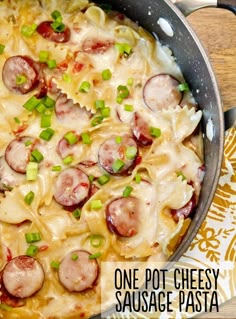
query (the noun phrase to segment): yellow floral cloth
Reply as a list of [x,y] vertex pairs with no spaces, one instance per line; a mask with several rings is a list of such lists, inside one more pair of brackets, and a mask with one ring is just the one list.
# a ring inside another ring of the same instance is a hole
[[227,271],[224,276],[220,279],[220,285],[219,289],[221,294],[221,301],[224,302],[236,296],[236,211],[236,128],[233,128],[227,131],[225,139],[224,157],[221,170],[221,174],[215,196],[206,218],[186,253],[183,259],[188,260],[199,266],[199,264],[206,266],[212,267],[212,263],[217,267],[221,267],[228,262],[232,263],[234,266],[231,270]]

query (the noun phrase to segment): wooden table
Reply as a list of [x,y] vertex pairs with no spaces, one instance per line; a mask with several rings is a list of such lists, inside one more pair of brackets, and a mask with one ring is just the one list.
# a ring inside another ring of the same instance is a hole
[[[224,109],[227,110],[233,107],[236,107],[236,18],[234,14],[226,10],[208,8],[197,11],[187,18],[200,39],[203,45],[208,53],[214,69],[221,93]],[[236,297],[235,297],[220,308],[222,310],[217,314],[203,315],[196,317],[201,319],[210,318],[236,318]],[[224,316],[221,316],[223,312]]]

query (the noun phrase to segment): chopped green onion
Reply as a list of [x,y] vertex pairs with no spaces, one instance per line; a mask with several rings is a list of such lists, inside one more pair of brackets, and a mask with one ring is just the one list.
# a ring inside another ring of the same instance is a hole
[[60,262],[56,261],[51,261],[50,266],[55,269],[59,269],[60,265]]
[[129,91],[128,87],[123,85],[119,85],[117,88],[117,97],[119,97],[123,99],[128,97],[129,95]]
[[134,108],[133,105],[125,104],[124,106],[124,110],[128,112],[133,112]]
[[102,123],[103,119],[104,119],[103,116],[97,116],[93,118],[91,122],[91,124],[93,127],[98,125]]
[[25,238],[27,243],[31,243],[40,241],[41,240],[41,236],[40,233],[25,233]]
[[141,181],[141,175],[137,173],[135,176],[135,181],[138,185]]
[[176,173],[178,178],[180,175],[182,177],[182,181],[183,181],[187,179],[185,175],[180,171]]
[[1,44],[0,45],[0,54],[3,54],[5,47],[5,45]]
[[63,163],[66,165],[70,165],[73,161],[74,160],[72,155],[69,155],[63,159]]
[[87,133],[81,133],[81,136],[83,144],[91,144],[91,139],[89,134]]
[[41,152],[36,149],[35,149],[31,152],[30,161],[33,162],[40,163],[44,158],[44,157]]
[[27,205],[31,205],[31,204],[33,201],[35,195],[34,192],[30,191],[31,192],[28,192],[24,198],[24,200]]
[[43,63],[46,62],[47,62],[49,55],[49,51],[45,51],[43,50],[39,52],[39,61]]
[[34,162],[29,162],[26,169],[26,180],[29,181],[33,181],[37,179],[38,171],[38,163]]
[[94,178],[94,176],[93,175],[89,175],[88,177],[91,184],[93,182]]
[[79,209],[75,209],[72,213],[73,217],[77,219],[81,217],[81,210]]
[[14,121],[18,124],[20,124],[21,123],[19,119],[20,118],[14,117]]
[[103,238],[102,236],[98,234],[93,234],[95,235],[91,235],[90,238],[90,244],[95,248],[97,248],[101,246],[103,242]]
[[71,257],[72,260],[75,261],[80,257],[76,254],[72,254]]
[[180,92],[189,91],[190,90],[188,84],[187,83],[183,83],[178,85],[178,89]]
[[101,176],[98,178],[98,183],[101,185],[103,185],[109,182],[110,180],[110,176],[106,174]]
[[122,104],[123,100],[123,98],[119,97],[118,98],[117,96],[116,101],[118,104]]
[[48,108],[53,108],[55,105],[55,100],[54,100],[48,96],[45,96],[43,100],[43,104]]
[[32,257],[33,257],[37,254],[39,249],[38,247],[34,245],[30,245],[27,249],[26,251],[26,255]]
[[55,20],[52,24],[51,22],[51,26],[55,32],[63,32],[65,29],[65,24],[60,21]]
[[48,128],[44,130],[40,133],[39,137],[44,140],[47,141],[51,140],[51,139],[55,132],[53,129],[49,128]]
[[96,100],[94,104],[97,110],[98,109],[103,109],[105,106],[105,101],[103,100]]
[[61,171],[62,167],[60,165],[56,165],[52,167],[52,171],[58,172]]
[[116,136],[115,139],[116,144],[121,144],[122,142],[122,137],[120,136]]
[[133,78],[129,78],[127,81],[127,85],[130,86],[132,86],[134,82],[134,79]]
[[125,165],[125,164],[122,160],[118,159],[117,159],[113,162],[112,167],[113,171],[116,173],[120,171]]
[[72,82],[72,79],[70,74],[66,73],[64,73],[62,77],[65,82],[70,83]]
[[57,20],[59,18],[60,19],[61,18],[62,20],[62,15],[61,14],[58,10],[54,10],[51,14],[51,17],[55,20]]
[[51,121],[52,113],[50,112],[45,111],[44,113],[41,113],[41,120],[40,124],[41,128],[47,128],[51,126]]
[[38,99],[34,96],[33,96],[24,104],[23,105],[24,108],[29,111],[33,111],[38,105],[41,101],[42,100]]
[[101,109],[101,115],[105,118],[109,117],[110,115],[110,111],[111,111],[110,107],[105,107]]
[[21,34],[26,37],[28,37],[32,36],[35,31],[37,27],[37,24],[34,23],[30,25],[23,25],[21,28]]
[[5,311],[12,311],[13,309],[13,307],[8,305],[4,303],[0,303],[0,309],[4,310]]
[[46,111],[46,107],[43,103],[39,103],[38,106],[37,105],[35,109],[40,113],[42,113]]
[[79,140],[77,135],[70,131],[71,132],[66,133],[64,136],[64,137],[69,144],[72,145],[77,143],[78,141]]
[[56,68],[57,64],[56,65],[56,60],[52,59],[53,60],[48,60],[46,61],[49,69],[51,69]]
[[106,69],[102,71],[102,78],[104,81],[109,80],[111,79],[112,75],[111,71],[108,69]]
[[126,186],[123,192],[123,197],[129,197],[133,189],[131,186]]
[[132,160],[136,157],[138,149],[137,151],[137,148],[134,146],[129,146],[128,148],[127,146],[126,152],[125,154],[127,159]]
[[103,205],[101,201],[102,200],[93,200],[91,203],[91,209],[93,209],[97,210],[103,207]]
[[27,82],[27,80],[26,76],[22,75],[17,75],[16,78],[16,83],[17,85],[21,85]]
[[132,47],[127,43],[115,43],[115,46],[116,48],[120,54],[121,55],[125,55],[123,54],[130,55],[132,52]]
[[80,92],[84,93],[88,93],[91,87],[90,83],[87,81],[83,81],[80,86],[79,89]]
[[32,145],[32,141],[29,140],[24,143],[27,148],[29,146]]
[[94,259],[99,258],[102,254],[99,252],[89,255],[89,259]]
[[156,137],[157,138],[161,136],[161,130],[158,128],[154,127],[150,127],[149,130],[150,134],[152,137]]

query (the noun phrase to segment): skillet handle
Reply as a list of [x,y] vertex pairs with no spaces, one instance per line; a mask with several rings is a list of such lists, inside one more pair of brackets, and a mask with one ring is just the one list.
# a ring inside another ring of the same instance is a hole
[[231,11],[235,14],[236,14],[236,0],[172,0],[172,1],[179,9],[182,13],[186,16],[199,9],[207,7],[215,7],[227,9]]
[[217,3],[217,7],[227,9],[231,11],[236,15],[236,0],[218,0]]

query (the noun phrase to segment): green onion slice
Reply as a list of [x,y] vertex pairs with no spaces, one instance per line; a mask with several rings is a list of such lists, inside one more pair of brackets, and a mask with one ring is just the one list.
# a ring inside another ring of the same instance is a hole
[[105,81],[110,80],[112,76],[112,74],[110,70],[108,69],[106,69],[102,71],[102,79]]
[[77,208],[78,209],[75,209],[72,213],[73,217],[77,219],[81,217],[81,210]]
[[93,118],[91,122],[91,125],[94,127],[102,123],[103,119],[104,119],[103,116],[97,116]]
[[40,151],[36,149],[35,149],[31,152],[30,161],[33,162],[40,163],[44,158],[44,157]]
[[63,159],[63,163],[66,165],[70,165],[73,161],[74,160],[72,155],[69,155]]
[[41,113],[41,120],[40,124],[41,128],[47,128],[51,126],[51,122],[52,114],[53,113],[45,111],[44,113]]
[[35,96],[32,96],[23,106],[26,110],[31,111],[33,111],[38,105],[41,101],[41,99],[37,99]]
[[91,144],[92,141],[91,140],[89,133],[81,133],[81,136],[83,144]]
[[125,165],[125,164],[122,160],[118,159],[117,159],[113,162],[112,167],[113,171],[116,173],[120,171]]
[[52,59],[53,60],[48,60],[46,61],[49,69],[52,69],[56,68],[57,65],[56,60]]
[[47,108],[52,108],[54,107],[56,102],[55,101],[55,100],[48,96],[45,96],[43,99],[43,103],[46,107]]
[[36,232],[38,233],[25,233],[25,238],[27,243],[31,243],[40,241],[41,240],[41,236],[40,233]]
[[94,246],[92,247],[97,248],[101,246],[103,242],[103,238],[102,236],[98,234],[93,234],[95,235],[91,235],[90,238],[90,242],[91,246]]
[[158,128],[154,127],[150,127],[149,130],[151,136],[157,138],[161,136],[161,130]]
[[34,162],[29,162],[26,169],[26,180],[29,181],[33,181],[37,179],[38,171],[38,163]]
[[101,109],[101,113],[102,117],[106,118],[110,116],[110,111],[111,111],[110,107],[105,107]]
[[87,81],[83,81],[80,86],[79,89],[80,92],[84,93],[88,93],[91,87],[91,84]]
[[22,122],[18,119],[20,118],[14,117],[14,121],[18,124],[19,124]]
[[183,83],[178,85],[178,90],[181,92],[186,92],[190,90],[189,87],[187,83]]
[[176,173],[178,178],[180,175],[182,177],[182,181],[186,180],[187,179],[185,175],[184,176],[183,172],[180,171]]
[[30,245],[27,249],[26,251],[26,255],[32,257],[33,257],[37,254],[39,249],[38,246],[34,245]]
[[49,51],[45,51],[43,50],[39,52],[39,61],[43,63],[46,62],[47,62],[49,55]]
[[5,47],[5,45],[1,44],[0,45],[0,54],[3,54]]
[[103,100],[96,100],[94,104],[96,109],[103,109],[105,106],[105,101]]
[[37,24],[34,23],[30,25],[22,25],[21,30],[21,34],[26,37],[28,37],[32,36],[35,31],[37,27]]
[[116,136],[115,139],[116,144],[121,144],[122,142],[122,137],[120,136]]
[[94,259],[99,258],[102,254],[99,252],[89,255],[89,259]]
[[103,206],[102,202],[100,201],[102,200],[94,200],[92,201],[91,202],[91,209],[97,210],[102,208]]
[[141,181],[141,175],[137,173],[135,176],[135,181],[138,185]]
[[69,144],[72,145],[77,143],[79,139],[77,135],[70,131],[71,132],[66,133],[64,136],[64,137]]
[[60,265],[60,262],[58,261],[51,261],[50,266],[55,269],[59,269]]
[[116,48],[120,54],[121,55],[125,55],[123,54],[130,55],[132,52],[132,47],[127,43],[115,43],[115,46]]
[[101,176],[100,176],[97,181],[99,181],[97,182],[101,185],[104,185],[110,181],[110,176],[106,174],[105,174]]
[[55,132],[53,129],[49,128],[48,128],[44,130],[40,133],[39,137],[44,140],[47,141],[51,140],[51,139],[53,136]]
[[71,257],[72,260],[75,261],[79,258],[78,254],[72,254]]
[[62,167],[60,165],[56,165],[52,167],[52,171],[58,172],[61,171]]
[[126,186],[123,192],[123,197],[129,197],[133,189],[131,186]]
[[130,146],[128,147],[127,148],[125,154],[127,159],[132,160],[136,157],[138,151],[136,147],[134,146]]
[[123,85],[119,85],[117,88],[117,97],[118,97],[123,99],[128,97],[129,95],[129,91],[128,87]]
[[22,75],[17,75],[16,78],[16,83],[17,85],[21,85],[27,82],[27,80],[26,76]]
[[35,195],[33,191],[28,192],[25,196],[24,199],[24,200],[27,205],[31,205],[31,204],[33,201]]

